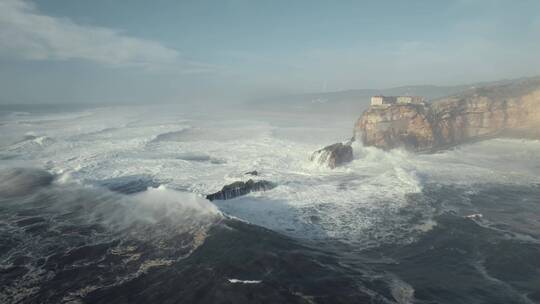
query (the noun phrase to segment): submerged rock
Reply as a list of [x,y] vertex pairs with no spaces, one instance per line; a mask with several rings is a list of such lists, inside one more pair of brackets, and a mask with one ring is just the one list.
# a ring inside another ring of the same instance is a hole
[[95,182],[99,186],[104,187],[114,192],[125,194],[132,194],[141,192],[145,191],[150,187],[156,188],[160,186],[160,183],[154,180],[151,176],[141,175],[135,175],[131,176],[127,176],[117,177]]
[[314,161],[327,166],[332,169],[336,167],[352,161],[353,159],[353,151],[350,143],[345,144],[341,143],[335,143],[337,144],[330,145],[316,151],[311,155],[310,160]]
[[257,175],[259,175],[258,171],[254,170],[255,171],[250,171],[245,173],[245,175],[259,176]]
[[251,179],[246,182],[238,181],[233,183],[225,186],[219,191],[215,193],[207,195],[206,198],[211,201],[216,200],[225,200],[248,194],[248,193],[256,191],[264,191],[272,189],[276,187],[276,184],[265,180],[255,181]]

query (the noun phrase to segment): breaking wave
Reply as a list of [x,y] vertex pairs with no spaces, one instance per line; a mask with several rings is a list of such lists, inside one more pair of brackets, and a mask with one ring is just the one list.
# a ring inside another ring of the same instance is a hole
[[77,275],[77,284],[65,292],[76,298],[98,288],[119,284],[137,277],[146,272],[149,268],[169,265],[173,262],[186,257],[203,243],[208,229],[221,219],[221,215],[214,205],[197,195],[170,190],[163,186],[148,189],[135,195],[127,196],[110,192],[104,188],[86,187],[75,184],[54,182],[54,176],[42,170],[18,168],[0,171],[0,208],[3,218],[0,223],[0,270],[11,275],[1,277],[0,301],[5,303],[29,300],[47,283]]
[[[538,203],[540,179],[540,141],[494,139],[431,155],[416,155],[398,149],[388,152],[354,143],[354,161],[333,170],[308,160],[312,152],[332,142],[344,141],[351,124],[317,119],[249,116],[250,120],[225,117],[224,113],[187,116],[183,111],[161,111],[143,108],[95,109],[92,115],[77,118],[77,128],[72,128],[74,120],[25,115],[23,121],[36,121],[40,124],[7,121],[2,126],[0,174],[0,287],[0,302],[76,302],[82,299],[97,302],[143,302],[153,297],[198,300],[200,287],[207,291],[205,299],[217,300],[217,295],[230,295],[230,302],[241,302],[247,288],[258,289],[253,295],[277,300],[327,301],[329,293],[344,302],[413,303],[455,303],[457,297],[469,303],[510,302],[514,299],[538,301],[540,292],[533,279],[538,272]],[[271,190],[251,193],[233,200],[208,202],[201,196],[217,191],[226,184],[251,178],[267,180],[279,186]],[[506,270],[518,266],[522,276],[516,279]],[[18,166],[32,166],[48,169],[11,169]],[[256,178],[244,173],[257,170]]]

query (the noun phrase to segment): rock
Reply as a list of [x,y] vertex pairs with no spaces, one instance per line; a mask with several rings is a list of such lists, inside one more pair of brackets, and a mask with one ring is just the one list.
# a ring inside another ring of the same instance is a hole
[[254,170],[255,171],[250,171],[245,173],[245,175],[259,176],[257,175],[259,175],[258,171]]
[[352,161],[353,159],[353,151],[350,143],[345,144],[341,143],[335,143],[337,144],[330,145],[316,151],[311,155],[310,160],[318,163],[326,165],[332,169],[336,167]]
[[216,200],[225,200],[248,194],[248,193],[256,191],[264,191],[272,189],[276,187],[276,184],[265,180],[254,181],[250,178],[247,182],[239,181],[233,183],[225,186],[219,191],[215,193],[207,195],[206,198],[211,201]]
[[540,78],[534,78],[486,87],[472,89],[460,94],[435,101],[428,105],[392,105],[384,108],[378,107],[371,107],[365,111],[355,125],[354,134],[354,139],[359,140],[366,146],[374,146],[386,150],[401,147],[418,152],[432,152],[454,146],[463,143],[501,136],[514,137],[526,137],[540,139]]

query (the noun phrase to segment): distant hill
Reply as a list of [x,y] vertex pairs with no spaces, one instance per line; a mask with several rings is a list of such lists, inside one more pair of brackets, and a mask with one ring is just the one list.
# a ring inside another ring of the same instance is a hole
[[[374,95],[416,95],[423,96],[429,101],[431,101],[473,90],[478,87],[483,87],[493,85],[501,85],[523,80],[528,78],[504,80],[490,82],[485,82],[465,85],[447,86],[425,85],[402,86],[398,87],[382,89],[357,89],[333,92],[290,95],[252,100],[249,104],[254,107],[261,110],[276,111],[301,111],[307,113],[322,113],[338,115],[352,116],[356,117],[368,108],[370,101],[370,97]],[[540,77],[530,78],[531,79],[540,79]]]

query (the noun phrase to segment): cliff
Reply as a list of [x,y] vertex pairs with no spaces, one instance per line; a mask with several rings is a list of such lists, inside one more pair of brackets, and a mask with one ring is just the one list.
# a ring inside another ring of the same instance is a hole
[[365,111],[355,125],[354,134],[354,139],[362,141],[365,146],[374,146],[384,149],[390,149],[400,147],[419,152],[430,152],[446,148],[463,143],[500,136],[536,138],[540,140],[540,78],[534,78],[504,84],[472,89],[457,95],[437,100],[427,105],[393,105],[386,107],[371,107]]

